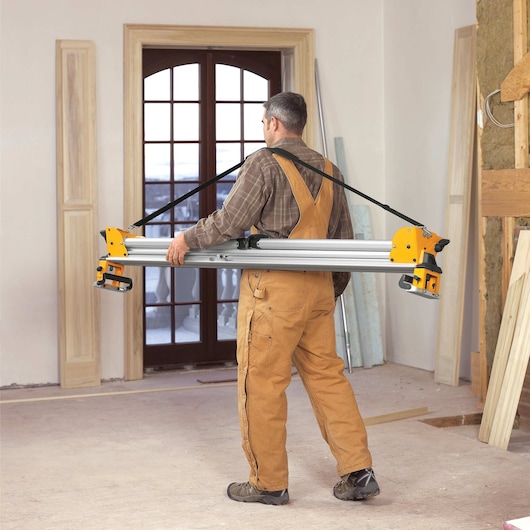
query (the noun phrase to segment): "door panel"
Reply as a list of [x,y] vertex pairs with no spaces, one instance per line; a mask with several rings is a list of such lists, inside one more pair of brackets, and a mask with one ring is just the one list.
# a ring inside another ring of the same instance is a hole
[[[261,121],[264,101],[280,90],[281,52],[208,51],[144,49],[143,54],[144,88],[144,208],[145,216],[238,163],[252,152],[264,146]],[[235,345],[239,271],[234,269],[190,269],[146,267],[144,277],[144,366],[217,363],[235,360]],[[234,172],[151,221],[144,227],[146,237],[170,237],[192,225],[200,218],[221,207],[236,178]]]

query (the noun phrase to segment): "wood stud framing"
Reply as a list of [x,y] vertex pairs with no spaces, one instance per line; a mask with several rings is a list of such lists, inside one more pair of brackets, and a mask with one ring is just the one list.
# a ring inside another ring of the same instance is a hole
[[[530,186],[528,120],[528,96],[530,72],[530,60],[527,53],[527,0],[513,0],[514,67],[501,85],[501,101],[514,101],[515,169],[481,171],[480,196],[480,208],[484,223],[487,216],[501,217],[503,233],[503,266],[502,277],[504,308],[479,435],[480,440],[507,450],[530,356],[530,242],[530,233],[521,232],[515,253],[515,217],[530,216]],[[484,289],[484,271],[481,270],[481,289]],[[485,346],[481,329],[481,349]],[[483,292],[482,305],[488,302]],[[485,315],[482,307],[481,314]]]

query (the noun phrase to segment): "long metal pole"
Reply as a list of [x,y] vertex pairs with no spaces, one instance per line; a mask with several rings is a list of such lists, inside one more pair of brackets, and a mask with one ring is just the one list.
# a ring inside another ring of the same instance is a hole
[[[325,131],[323,112],[319,79],[317,58],[315,61],[315,80],[317,101],[320,123],[323,148],[323,153],[325,157],[328,157],[327,143]],[[351,345],[349,327],[348,327],[346,311],[344,299],[341,294],[339,297],[343,327],[345,344],[346,355],[349,373],[352,373]]]

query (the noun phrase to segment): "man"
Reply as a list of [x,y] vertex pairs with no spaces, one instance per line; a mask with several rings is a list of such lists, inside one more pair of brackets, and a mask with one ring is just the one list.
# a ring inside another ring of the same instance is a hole
[[[334,495],[341,500],[361,500],[376,496],[380,492],[372,468],[372,460],[367,444],[367,434],[350,384],[344,374],[344,362],[336,355],[334,317],[335,301],[349,282],[349,272],[246,270],[241,273],[237,328],[238,404],[243,448],[250,466],[249,482],[229,484],[227,492],[229,498],[238,501],[280,505],[288,503],[288,466],[286,448],[287,405],[285,391],[290,382],[292,363],[296,367],[310,398],[321,432],[337,462],[337,470],[342,479],[334,486]],[[353,230],[343,188],[305,167],[298,168],[289,160],[263,149],[250,156],[245,162],[231,191],[221,209],[202,219],[193,227],[177,235],[168,248],[166,259],[173,265],[182,265],[188,248],[206,248],[237,237],[249,229],[273,238],[353,238]],[[339,169],[304,144],[302,134],[307,118],[306,103],[301,95],[284,91],[264,103],[263,129],[266,145],[287,150],[305,162],[342,180]]]

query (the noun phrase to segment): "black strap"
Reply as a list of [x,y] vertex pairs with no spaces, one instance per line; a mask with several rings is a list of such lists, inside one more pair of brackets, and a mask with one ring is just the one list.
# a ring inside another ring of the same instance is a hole
[[[425,225],[401,213],[354,188],[342,181],[301,160],[297,156],[286,150],[279,148],[266,147],[269,151],[301,165],[317,173],[348,190],[377,205],[385,210],[418,227],[425,227]],[[131,230],[144,225],[153,219],[187,199],[212,184],[241,167],[247,159],[244,160],[222,173],[198,186],[177,199],[169,203],[136,222],[131,225],[127,230]]]
[[338,179],[301,160],[297,156],[286,150],[279,148],[275,148],[267,147],[268,150],[303,166],[317,173],[350,191],[373,203],[387,211],[416,226],[420,227],[424,227],[425,225],[412,219],[409,217],[395,210],[389,206],[381,203],[375,199],[350,186]]
[[246,159],[245,159],[231,168],[207,181],[188,192],[177,199],[168,203],[159,209],[134,223],[128,228],[129,231],[144,225],[153,219],[199,192],[210,185],[214,183],[238,169],[243,165]]

